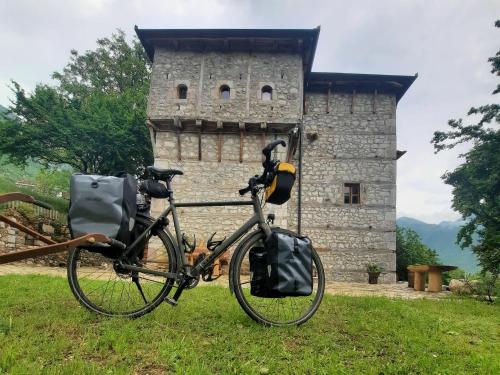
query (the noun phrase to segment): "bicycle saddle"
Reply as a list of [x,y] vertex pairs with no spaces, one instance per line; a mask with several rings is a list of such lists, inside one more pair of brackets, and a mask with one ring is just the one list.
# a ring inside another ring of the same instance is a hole
[[183,175],[183,172],[179,170],[173,169],[164,169],[152,166],[148,166],[146,169],[147,172],[154,177],[159,180],[165,180],[176,175]]

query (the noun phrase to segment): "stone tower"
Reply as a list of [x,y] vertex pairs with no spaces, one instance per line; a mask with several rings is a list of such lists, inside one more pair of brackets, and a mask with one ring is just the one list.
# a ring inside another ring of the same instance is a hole
[[[301,231],[311,237],[321,255],[329,280],[364,280],[366,263],[377,262],[384,268],[383,281],[395,282],[395,222],[396,188],[396,104],[416,77],[310,72],[319,35],[319,29],[293,30],[245,29],[205,30],[135,29],[153,65],[148,105],[148,122],[157,166],[179,168],[185,175],[174,178],[174,190],[177,201],[224,200],[239,199],[238,188],[245,187],[249,177],[261,173],[261,149],[269,142],[277,138],[287,139],[289,147],[278,151],[277,159],[293,161],[299,168],[299,177],[291,200],[283,206],[265,206],[264,211],[274,211],[279,226]],[[239,207],[180,209],[182,230],[205,240],[212,233],[219,230],[221,237],[239,227],[252,213],[251,209]],[[165,202],[155,201],[152,213],[159,213]]]

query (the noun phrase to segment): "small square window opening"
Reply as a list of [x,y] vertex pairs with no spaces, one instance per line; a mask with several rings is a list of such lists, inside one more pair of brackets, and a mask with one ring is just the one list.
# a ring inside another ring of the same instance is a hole
[[344,203],[347,204],[360,204],[360,184],[358,183],[345,183],[344,186]]

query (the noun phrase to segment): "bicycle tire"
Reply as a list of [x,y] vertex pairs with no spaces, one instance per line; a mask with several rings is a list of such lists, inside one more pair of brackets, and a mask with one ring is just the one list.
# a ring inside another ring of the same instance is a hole
[[[79,303],[89,310],[102,315],[132,318],[137,318],[150,312],[162,303],[174,285],[174,279],[160,278],[149,275],[140,277],[137,272],[135,277],[143,282],[140,291],[138,286],[132,289],[130,285],[135,284],[132,273],[120,273],[110,268],[113,260],[82,248],[76,248],[71,250],[68,257],[67,270],[68,281],[71,290]],[[149,254],[149,258],[145,262],[144,267],[160,264],[164,264],[163,269],[168,272],[177,272],[177,260],[174,247],[168,235],[163,231],[159,231],[151,236],[148,240],[148,252],[152,254],[150,238],[156,237],[160,240],[159,246],[153,249],[155,254],[161,252],[163,247],[166,260],[161,262],[149,260],[153,257]],[[85,260],[92,259],[92,263],[97,258],[105,262],[98,270],[94,271],[95,267],[89,266],[89,275],[95,274],[94,278],[86,280],[81,264],[83,256]],[[120,303],[124,301],[133,302],[143,298],[143,304],[139,303],[128,308],[121,306],[112,307],[111,304],[117,284],[121,292]],[[96,288],[96,290],[104,288],[104,292],[112,291],[107,307],[104,294],[100,294],[100,301],[94,291],[88,289],[88,285]],[[148,226],[152,223],[151,219],[137,217],[136,221],[138,225]],[[146,290],[151,289],[155,286],[154,296],[148,300]],[[122,299],[126,290],[128,299]],[[136,293],[130,296],[132,290]],[[89,282],[84,284],[85,280]]]
[[[325,276],[323,266],[317,252],[313,249],[313,261],[315,273],[314,282],[313,298],[309,307],[302,312],[299,316],[289,319],[283,321],[273,320],[270,316],[266,316],[264,312],[256,306],[257,302],[271,304],[281,304],[284,312],[286,311],[285,300],[290,306],[300,300],[307,301],[311,296],[303,297],[260,298],[251,296],[249,292],[249,276],[245,274],[245,282],[241,281],[243,263],[248,262],[247,255],[250,249],[264,240],[265,236],[264,232],[258,232],[251,235],[247,241],[242,242],[242,245],[233,256],[235,258],[230,271],[232,285],[237,301],[248,316],[249,316],[255,321],[266,326],[281,326],[300,325],[310,320],[320,306],[324,295],[325,281]],[[289,233],[294,234],[293,232],[280,229]],[[278,313],[281,307],[277,307]],[[243,288],[244,283],[247,287]]]

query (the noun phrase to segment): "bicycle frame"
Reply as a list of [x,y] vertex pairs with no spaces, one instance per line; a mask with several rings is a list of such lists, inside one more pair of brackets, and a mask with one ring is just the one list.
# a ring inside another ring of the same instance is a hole
[[[152,229],[157,225],[164,222],[169,214],[172,214],[175,232],[175,241],[172,241],[176,252],[180,261],[180,269],[184,271],[187,276],[196,277],[208,269],[215,259],[225,252],[232,245],[236,242],[252,228],[256,225],[267,235],[271,234],[271,229],[265,220],[259,198],[255,193],[250,200],[232,201],[194,202],[184,202],[176,203],[174,198],[170,180],[167,181],[167,189],[169,193],[168,201],[169,205],[154,221],[124,252],[124,257],[131,255],[136,255],[140,250],[138,245],[144,238],[150,234]],[[186,207],[206,207],[229,206],[249,206],[253,206],[254,211],[254,215],[238,229],[215,248],[208,257],[204,259],[193,268],[187,264],[185,253],[182,247],[182,232],[180,226],[177,212],[177,208]],[[123,264],[122,268],[160,275],[176,279],[179,275],[174,273],[170,273],[150,270],[140,267]]]

